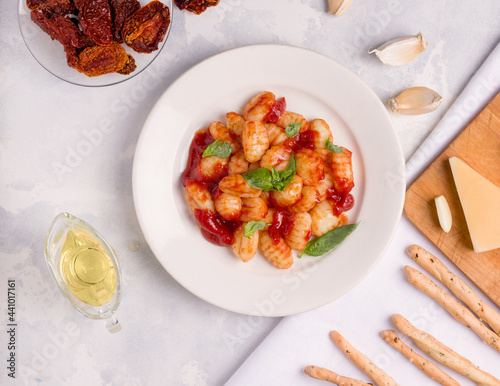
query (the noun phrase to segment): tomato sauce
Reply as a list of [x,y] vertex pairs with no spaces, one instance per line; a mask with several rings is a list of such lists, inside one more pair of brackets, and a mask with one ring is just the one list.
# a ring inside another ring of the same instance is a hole
[[[185,186],[191,181],[195,181],[200,182],[205,185],[215,199],[222,193],[218,187],[220,179],[227,174],[227,170],[220,170],[213,174],[219,177],[212,179],[204,178],[200,173],[198,164],[202,157],[204,151],[214,140],[208,130],[204,130],[196,133],[191,144],[186,168],[181,177],[182,184]],[[194,214],[204,237],[213,244],[224,246],[232,245],[234,239],[233,232],[240,223],[233,221],[227,221],[222,219],[219,214],[206,210],[196,209]]]
[[220,216],[220,215],[207,210],[195,209],[194,214],[196,219],[202,230],[203,235],[206,239],[214,244],[222,246],[229,246],[233,244],[234,240],[233,232],[234,222],[224,221]]
[[309,129],[299,133],[295,137],[286,139],[283,145],[295,152],[301,148],[305,148],[310,150],[315,151],[314,141],[317,134],[315,131]]
[[354,198],[350,192],[349,193],[350,189],[342,192],[337,192],[333,187],[327,190],[327,195],[328,199],[332,200],[334,204],[333,211],[336,216],[339,216],[340,214],[349,210],[354,206]]
[[267,123],[276,123],[279,119],[280,117],[286,109],[286,101],[284,97],[276,101],[264,118],[263,121]]
[[186,168],[182,175],[181,180],[184,187],[186,186],[188,181],[193,180],[204,182],[199,172],[198,165],[204,151],[214,140],[209,131],[205,130],[206,131],[198,131],[195,135],[192,141],[190,146],[187,164]]
[[273,221],[271,225],[268,229],[269,235],[272,241],[275,245],[279,243],[280,237],[284,237],[284,236],[289,234],[294,224],[294,213],[288,213],[282,210],[277,210],[273,215]]

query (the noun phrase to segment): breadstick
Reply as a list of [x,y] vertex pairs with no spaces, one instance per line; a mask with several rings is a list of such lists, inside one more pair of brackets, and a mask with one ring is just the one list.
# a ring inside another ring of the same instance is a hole
[[342,376],[334,372],[327,369],[311,365],[304,368],[304,372],[313,378],[327,381],[333,383],[337,385],[348,386],[368,386],[373,384],[364,382],[354,379]]
[[416,366],[429,377],[442,385],[449,386],[459,386],[461,385],[438,367],[421,356],[403,342],[401,340],[394,330],[386,330],[381,332],[381,336],[386,342],[405,356]]
[[467,327],[471,328],[482,340],[498,351],[500,351],[500,337],[488,328],[478,319],[474,315],[474,314],[438,286],[429,278],[419,271],[408,266],[405,266],[404,269],[407,274],[409,282],[417,288],[435,300],[449,313],[458,321]]
[[413,245],[408,248],[407,252],[413,260],[442,283],[460,300],[465,304],[482,320],[486,323],[500,336],[500,314],[482,300],[464,281],[454,274],[436,257],[431,254],[423,248],[417,245]]
[[467,359],[461,356],[437,340],[429,334],[416,328],[407,320],[402,316],[396,313],[392,319],[400,331],[411,338],[419,348],[440,363],[472,380],[480,385],[496,386],[500,386],[500,381],[490,374],[483,371]]
[[387,385],[391,385],[395,386],[398,385],[392,378],[379,368],[367,357],[355,348],[337,331],[330,331],[330,337],[335,344],[346,354],[348,358],[375,382],[378,386]]

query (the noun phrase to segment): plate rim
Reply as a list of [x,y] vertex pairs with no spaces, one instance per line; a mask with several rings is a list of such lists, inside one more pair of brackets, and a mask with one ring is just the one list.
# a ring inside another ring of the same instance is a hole
[[393,217],[390,222],[390,232],[386,232],[386,241],[379,246],[377,257],[372,260],[368,267],[337,296],[318,302],[306,307],[290,307],[286,310],[281,310],[263,315],[264,316],[279,317],[303,312],[320,307],[344,295],[355,287],[372,271],[383,256],[393,239],[403,211],[405,188],[404,176],[405,164],[400,142],[387,110],[376,94],[365,82],[349,69],[328,56],[306,48],[272,43],[270,44],[252,44],[234,48],[220,52],[202,60],[188,69],[166,88],[151,110],[142,128],[135,151],[132,175],[133,200],[139,224],[146,240],[152,252],[163,267],[178,283],[191,293],[213,305],[238,313],[250,315],[255,314],[255,309],[250,310],[233,305],[229,305],[225,302],[205,296],[183,280],[178,278],[158,255],[145,230],[145,221],[140,212],[141,203],[139,201],[138,175],[140,167],[140,156],[143,151],[142,147],[147,135],[152,120],[158,109],[162,107],[163,102],[176,85],[212,61],[218,60],[221,56],[232,55],[249,50],[290,50],[320,57],[348,73],[378,107],[378,112],[382,114],[388,125],[387,131],[391,136],[396,145],[394,157],[398,159],[399,168],[398,177],[403,182],[395,194],[398,199],[398,203],[392,202],[393,212]]

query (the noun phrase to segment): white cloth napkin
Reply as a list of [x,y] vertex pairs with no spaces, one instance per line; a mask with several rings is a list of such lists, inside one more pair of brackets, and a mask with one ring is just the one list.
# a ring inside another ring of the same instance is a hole
[[[470,330],[458,323],[431,299],[421,293],[407,282],[403,269],[404,265],[410,265],[421,270],[406,254],[406,248],[412,244],[419,244],[437,256],[456,274],[466,281],[483,298],[492,306],[491,301],[476,287],[426,238],[403,216],[391,245],[378,265],[358,286],[342,297],[318,309],[296,315],[285,317],[225,384],[229,386],[260,385],[317,385],[321,383],[303,374],[303,368],[308,364],[327,368],[342,375],[370,382],[369,378],[350,362],[329,338],[329,331],[336,330],[402,385],[417,385],[432,384],[431,380],[395,350],[386,344],[379,335],[380,331],[387,329],[396,329],[391,320],[393,314],[400,313],[421,329],[428,332],[484,370],[500,379],[497,353],[484,343]],[[406,180],[408,187],[487,104],[500,90],[500,43],[477,72],[437,126],[409,161],[406,168]],[[441,368],[462,385],[473,384],[471,381],[446,368]],[[411,347],[416,348],[407,338],[399,334]]]

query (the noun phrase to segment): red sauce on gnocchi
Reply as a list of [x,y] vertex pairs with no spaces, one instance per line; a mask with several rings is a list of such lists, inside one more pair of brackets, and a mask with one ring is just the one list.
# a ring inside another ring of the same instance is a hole
[[195,209],[194,214],[197,221],[201,228],[202,233],[207,240],[217,245],[224,246],[232,245],[234,240],[233,233],[234,230],[230,223],[221,219],[219,214],[206,210]]
[[[273,93],[266,91],[252,97],[240,114],[233,112],[227,113],[225,123],[214,121],[208,128],[200,130],[195,134],[190,147],[186,168],[181,178],[188,204],[206,240],[219,246],[230,246],[234,254],[245,263],[251,260],[259,249],[270,263],[278,268],[285,269],[294,264],[292,250],[302,251],[312,237],[318,237],[339,226],[346,224],[348,219],[345,213],[354,207],[353,186],[352,153],[347,149],[333,145],[333,135],[327,123],[319,118],[309,121],[301,115],[287,110],[285,98],[277,99]],[[210,155],[204,157],[203,152],[212,144],[221,146],[210,146]]]
[[203,179],[199,172],[198,165],[204,151],[214,140],[208,131],[198,131],[195,135],[191,143],[188,158],[187,165],[185,171],[183,172],[181,180],[184,188],[189,180],[196,180],[200,181]]
[[334,202],[333,211],[336,216],[338,216],[342,213],[347,211],[353,208],[354,204],[354,199],[353,195],[348,191],[338,192],[333,188],[327,189],[327,197]]
[[282,99],[276,100],[264,118],[263,121],[267,123],[276,123],[280,117],[286,109],[286,101],[284,97]]
[[288,213],[284,210],[278,210],[274,212],[272,221],[271,225],[268,230],[270,236],[274,244],[279,244],[280,239],[290,234],[291,231],[294,224],[294,213]]

